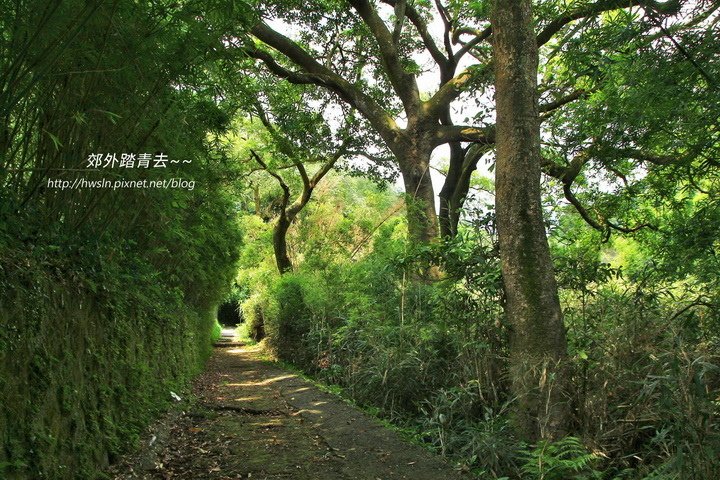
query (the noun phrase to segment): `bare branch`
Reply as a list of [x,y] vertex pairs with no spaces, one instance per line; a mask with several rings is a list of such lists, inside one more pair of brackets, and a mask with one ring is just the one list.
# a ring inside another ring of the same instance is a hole
[[384,157],[376,155],[373,155],[363,151],[352,150],[348,150],[345,155],[357,156],[361,156],[367,159],[376,163],[381,164],[387,163],[392,161],[394,159],[391,157]]
[[393,43],[397,46],[399,44],[400,36],[401,36],[405,18],[405,12],[407,5],[407,0],[400,0],[395,2],[394,8],[395,14],[395,24],[392,36]]
[[618,231],[624,233],[633,233],[645,228],[656,230],[658,228],[649,223],[645,223],[632,227],[624,227],[616,224],[603,217],[595,219],[587,210],[572,191],[572,185],[584,166],[591,159],[587,150],[575,156],[566,167],[562,167],[548,159],[543,159],[541,166],[543,172],[561,181],[563,188],[563,194],[566,199],[575,209],[587,224],[596,230],[603,232],[603,242],[608,240],[612,230]]
[[300,196],[287,210],[287,217],[291,223],[305,206],[310,200],[313,190],[324,176],[332,169],[335,164],[344,154],[346,145],[349,140],[348,138],[336,152],[326,160],[317,172],[313,175],[312,179],[309,179],[302,163],[298,163],[298,170],[302,169],[301,175],[303,178],[303,190]]
[[672,33],[667,29],[656,15],[649,12],[648,16],[671,42],[682,56],[686,58],[707,82],[710,87],[717,88],[717,83],[713,77],[698,63],[690,52],[677,41]]
[[563,183],[563,190],[565,198],[574,206],[576,210],[580,215],[586,223],[596,230],[604,233],[609,236],[607,229],[596,221],[587,211],[571,190],[571,185]]
[[435,0],[436,8],[440,16],[443,23],[444,28],[443,33],[443,41],[447,55],[448,61],[452,61],[453,65],[456,63],[454,59],[454,55],[451,38],[452,24],[447,10],[445,6],[443,6],[440,0]]
[[400,211],[405,205],[404,199],[400,199],[388,212],[374,228],[359,241],[357,245],[353,250],[350,256],[351,261],[362,247],[383,224],[394,215]]

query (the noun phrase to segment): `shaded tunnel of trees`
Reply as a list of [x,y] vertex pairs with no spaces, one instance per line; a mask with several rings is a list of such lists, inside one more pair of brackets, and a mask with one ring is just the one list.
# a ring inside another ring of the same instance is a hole
[[236,326],[244,340],[337,390],[360,407],[397,427],[473,479],[720,479],[720,3],[709,0],[418,0],[268,1],[0,0],[0,479],[93,479],[137,445],[141,433],[203,369],[221,326]]
[[217,319],[220,324],[226,327],[234,327],[242,322],[240,307],[240,304],[235,300],[228,300],[218,306]]

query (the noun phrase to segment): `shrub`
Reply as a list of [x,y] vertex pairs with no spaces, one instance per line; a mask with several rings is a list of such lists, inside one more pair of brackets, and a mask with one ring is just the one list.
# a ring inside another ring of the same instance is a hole
[[601,478],[601,474],[592,467],[596,463],[597,455],[588,452],[584,445],[576,437],[566,437],[555,442],[541,440],[537,445],[521,454],[524,462],[521,468],[522,476],[528,480],[585,480]]
[[310,312],[304,300],[303,283],[303,277],[287,274],[282,276],[273,288],[274,300],[278,308],[275,313],[265,317],[265,326],[268,345],[279,358],[296,364],[302,367],[306,367],[311,364],[311,352],[308,351],[305,336],[310,332]]
[[245,327],[250,338],[257,342],[263,340],[266,334],[265,326],[266,322],[266,317],[271,306],[270,304],[271,300],[264,292],[256,292],[243,302],[241,307],[245,321]]

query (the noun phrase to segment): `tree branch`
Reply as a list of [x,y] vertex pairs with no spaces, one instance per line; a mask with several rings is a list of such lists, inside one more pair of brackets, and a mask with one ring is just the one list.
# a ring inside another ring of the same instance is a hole
[[482,144],[495,144],[495,125],[491,125],[486,127],[476,127],[457,125],[441,125],[436,128],[434,141],[434,145],[437,146],[450,142],[456,141],[463,142],[476,142]]
[[663,166],[672,165],[681,163],[685,159],[677,156],[665,155],[655,155],[635,149],[627,148],[616,148],[609,150],[618,156],[623,156],[631,159]]
[[286,57],[294,64],[302,69],[304,73],[294,72],[279,65],[270,54],[254,47],[246,48],[246,52],[251,56],[262,61],[272,73],[293,83],[312,84],[322,86],[336,93],[344,100],[359,111],[373,126],[383,138],[389,141],[394,141],[399,129],[394,120],[386,111],[369,96],[330,69],[320,64],[304,49],[288,38],[272,29],[265,22],[261,22],[251,29],[251,33],[259,40],[275,49]]
[[585,17],[594,16],[607,11],[628,8],[639,4],[642,2],[634,2],[626,0],[600,0],[592,4],[587,5],[574,11],[568,12],[564,15],[550,22],[537,36],[537,45],[541,46],[548,42],[552,37],[566,25],[574,21]]
[[461,58],[473,48],[489,38],[492,34],[492,28],[488,25],[484,30],[480,31],[472,29],[460,29],[455,31],[452,39],[458,43],[460,42],[459,37],[462,34],[470,34],[475,35],[473,39],[465,43],[462,43],[462,47],[455,53],[454,58],[455,62],[459,62]]
[[590,159],[587,150],[574,157],[567,167],[564,168],[549,160],[544,158],[541,165],[542,171],[548,175],[560,180],[563,186],[563,194],[566,199],[575,209],[580,215],[586,223],[594,229],[603,233],[603,242],[608,241],[612,230],[618,231],[624,233],[633,233],[645,228],[649,228],[657,231],[657,227],[648,223],[644,223],[634,227],[624,227],[616,224],[601,216],[598,220],[594,219],[572,191],[571,187],[583,167]]
[[710,87],[717,88],[717,83],[713,77],[699,64],[686,48],[685,48],[678,42],[670,31],[665,27],[660,19],[653,13],[648,12],[648,16],[671,42],[680,53],[680,54],[686,58],[707,82]]
[[546,113],[557,109],[576,100],[589,96],[591,92],[581,89],[579,89],[565,96],[551,102],[539,106],[539,113]]
[[[405,10],[405,14],[416,29],[422,40],[424,45],[436,63],[440,66],[447,64],[448,59],[441,51],[428,31],[427,24],[413,5],[406,5]],[[396,6],[397,0],[381,0],[388,5]]]
[[[477,69],[465,69],[450,80],[444,83],[439,89],[428,101],[424,102],[425,113],[432,118],[438,118],[453,100],[455,100],[465,89],[468,85],[477,75]],[[480,67],[484,71],[489,68],[493,68],[492,63],[489,63]]]
[[370,154],[366,152],[354,150],[349,150],[345,153],[348,155],[365,157],[367,159],[378,164],[384,164],[392,161],[394,159],[391,157],[384,157]]
[[274,178],[278,181],[283,191],[282,210],[284,214],[286,208],[289,202],[290,193],[290,189],[281,176],[274,172],[270,170],[262,159],[255,151],[251,149],[250,152],[253,157],[258,164]]
[[404,199],[400,199],[388,212],[374,228],[361,239],[351,253],[350,258],[352,260],[362,247],[383,224],[394,215],[402,209],[405,205]]
[[435,4],[444,26],[443,37],[443,41],[447,55],[448,62],[452,62],[452,66],[454,67],[456,63],[452,46],[451,36],[452,26],[452,21],[451,21],[446,7],[442,5],[441,0],[435,0]]
[[395,2],[394,8],[395,14],[395,24],[394,29],[392,35],[393,44],[397,46],[399,42],[401,36],[405,18],[406,15],[405,12],[407,5],[407,0],[400,0]]
[[313,176],[310,183],[313,188],[317,185],[320,180],[329,172],[340,158],[346,153],[345,149],[346,141],[338,150],[335,154],[331,156]]
[[591,226],[594,229],[604,233],[607,239],[609,236],[609,232],[607,228],[603,226],[592,218],[589,213],[584,207],[571,190],[571,185],[569,184],[563,183],[563,192],[566,199],[576,210],[587,224]]
[[378,45],[382,63],[394,90],[400,98],[408,115],[414,114],[420,103],[419,91],[415,76],[405,71],[396,45],[393,41],[393,36],[368,0],[349,0],[349,2],[362,18],[372,34]]
[[287,217],[292,223],[297,215],[305,206],[309,201],[312,195],[314,189],[322,178],[330,171],[345,151],[346,140],[340,148],[331,156],[327,160],[313,176],[310,180],[301,162],[297,165],[303,179],[303,191],[299,198],[287,209]]

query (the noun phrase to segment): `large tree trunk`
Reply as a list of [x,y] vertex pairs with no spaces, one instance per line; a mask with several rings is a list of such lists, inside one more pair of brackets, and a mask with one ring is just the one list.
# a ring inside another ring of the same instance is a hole
[[490,148],[488,145],[475,144],[468,149],[456,148],[451,145],[450,167],[440,194],[440,212],[439,216],[441,237],[453,237],[457,234],[461,212],[469,192],[472,174],[477,168],[477,163]]
[[457,229],[459,221],[459,205],[454,200],[459,182],[461,181],[463,161],[465,156],[465,153],[460,142],[449,142],[450,149],[449,168],[442,188],[439,193],[440,205],[439,219],[440,229],[440,234],[442,238],[454,237],[457,233]]
[[492,20],[497,111],[496,210],[503,279],[507,298],[506,313],[511,326],[510,363],[512,388],[516,399],[514,418],[519,437],[532,442],[541,438],[555,439],[567,433],[568,409],[564,392],[566,385],[564,366],[566,355],[566,339],[556,283],[541,210],[540,173],[540,138],[537,93],[538,51],[533,26],[531,0],[493,0]]
[[409,238],[412,244],[428,244],[435,241],[439,238],[438,221],[435,205],[435,196],[430,173],[430,156],[433,148],[429,146],[420,146],[407,141],[396,153],[405,186],[407,217]]
[[287,250],[287,233],[292,221],[283,213],[281,213],[274,226],[273,233],[273,244],[276,262],[276,265],[280,274],[293,271],[293,264],[289,257]]

